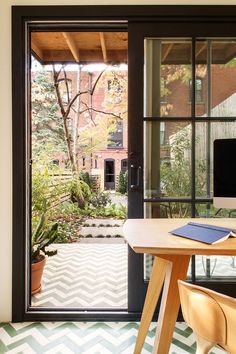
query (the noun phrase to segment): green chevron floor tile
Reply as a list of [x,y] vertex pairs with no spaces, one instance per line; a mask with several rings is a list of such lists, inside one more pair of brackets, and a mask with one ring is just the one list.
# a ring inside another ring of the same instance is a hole
[[179,341],[180,340],[176,340],[175,338],[173,338],[172,343],[174,344],[180,348],[186,351],[186,353],[194,354],[196,350],[196,348],[193,348],[184,343]]
[[24,344],[25,344],[26,342],[31,349],[33,353],[33,351],[40,354],[45,352],[44,351],[44,350],[40,344],[41,343],[30,335],[16,341],[13,343],[8,345],[8,349],[11,350],[15,349],[15,348],[19,347]]
[[181,329],[177,327],[175,328],[175,332],[187,338],[189,337],[189,336],[192,332],[192,331],[189,327],[184,330]]
[[0,353],[2,353],[2,354],[7,352],[8,349],[7,348],[1,341],[0,339]]
[[23,327],[18,330],[15,329],[14,326],[10,325],[6,325],[4,328],[7,333],[12,337],[13,337],[17,335],[22,334],[22,333],[27,332],[31,329],[37,327],[41,326],[40,325],[40,323],[36,323],[38,322],[34,323],[30,323],[29,325]]
[[[139,323],[135,322],[96,322],[37,322],[35,323],[0,324],[0,354],[10,353],[19,354],[77,354],[132,354],[134,349],[138,331]],[[177,323],[175,329],[172,345],[169,354],[191,354],[195,353],[196,344],[191,329],[182,323]],[[148,354],[152,352],[156,325],[155,323],[151,323],[150,329],[146,338],[142,354]],[[224,353],[219,349],[214,349],[210,354],[219,354]]]

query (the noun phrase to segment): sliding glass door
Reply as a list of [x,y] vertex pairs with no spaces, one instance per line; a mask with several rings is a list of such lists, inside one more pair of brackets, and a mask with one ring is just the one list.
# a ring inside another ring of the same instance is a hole
[[[236,138],[236,37],[225,33],[223,25],[218,25],[222,32],[220,36],[212,36],[214,25],[194,24],[182,23],[178,24],[154,24],[134,24],[130,27],[129,44],[130,56],[136,57],[136,73],[131,71],[129,80],[136,83],[136,105],[133,104],[133,110],[141,130],[140,139],[143,143],[138,154],[143,157],[141,167],[143,171],[143,184],[130,191],[131,196],[143,190],[140,210],[133,217],[156,218],[196,218],[235,217],[236,210],[216,209],[213,204],[213,140],[221,138]],[[234,257],[205,257],[197,256],[192,259],[188,274],[188,280],[236,296],[235,280],[236,270]],[[142,260],[137,256],[138,278],[137,285],[143,289],[140,294],[145,293],[153,261],[151,255],[144,255]]]

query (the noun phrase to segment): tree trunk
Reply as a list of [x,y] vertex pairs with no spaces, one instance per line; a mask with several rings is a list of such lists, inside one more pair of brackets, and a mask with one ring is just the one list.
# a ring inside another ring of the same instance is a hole
[[[73,158],[75,165],[77,173],[79,169],[78,158],[78,141],[79,137],[78,132],[79,123],[80,111],[80,95],[77,99],[76,109],[76,113],[74,122],[73,141]],[[78,65],[77,74],[77,92],[80,92],[81,90],[81,69],[80,65]]]

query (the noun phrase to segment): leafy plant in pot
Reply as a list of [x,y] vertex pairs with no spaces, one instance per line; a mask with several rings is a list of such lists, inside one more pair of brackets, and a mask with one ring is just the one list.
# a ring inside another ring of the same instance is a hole
[[50,250],[46,248],[51,245],[58,237],[58,223],[48,224],[46,216],[46,200],[43,203],[43,210],[36,227],[32,235],[31,244],[31,295],[38,293],[41,289],[41,282],[43,271],[46,261],[46,256],[49,257],[57,254],[57,250]]

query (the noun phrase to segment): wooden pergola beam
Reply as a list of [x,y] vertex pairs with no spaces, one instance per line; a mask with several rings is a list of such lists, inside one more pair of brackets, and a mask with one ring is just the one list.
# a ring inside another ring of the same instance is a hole
[[31,48],[36,55],[38,55],[39,58],[42,58],[43,57],[43,53],[41,49],[36,43],[32,41],[31,44]]
[[105,40],[104,34],[103,32],[99,32],[100,42],[102,50],[103,60],[105,64],[107,61],[107,52]]
[[[70,63],[75,62],[75,60],[69,48],[66,50],[44,50],[43,52],[43,56],[42,61],[46,64],[51,64],[52,60],[54,62],[61,63],[66,62]],[[101,53],[101,48],[93,50],[80,50],[80,55],[79,59],[80,59],[79,63],[85,64],[96,63],[100,62],[101,63],[103,62],[102,51]],[[125,50],[120,50],[118,51],[110,51],[109,56],[107,63],[127,63],[127,51]]]
[[201,54],[199,53],[203,53],[202,52],[207,46],[207,42],[205,41],[201,47],[196,51],[196,58]]
[[172,43],[168,44],[165,50],[163,50],[162,58],[162,62],[164,62],[172,48],[174,44],[175,43]]
[[66,32],[62,32],[63,37],[64,37],[69,48],[76,62],[80,62],[79,51],[74,40],[74,39],[70,33]]

